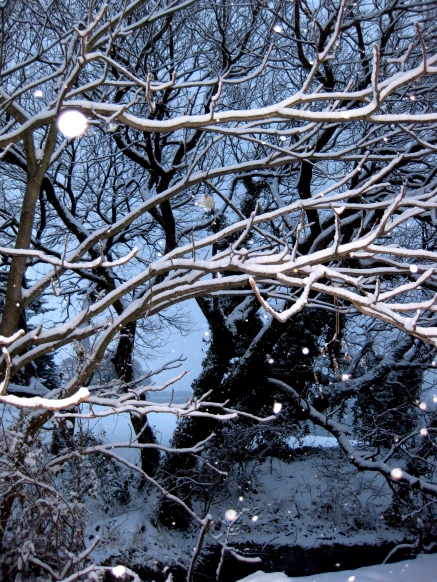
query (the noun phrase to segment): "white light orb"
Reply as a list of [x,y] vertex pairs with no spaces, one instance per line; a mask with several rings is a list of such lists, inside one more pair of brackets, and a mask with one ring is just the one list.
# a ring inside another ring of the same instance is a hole
[[44,97],[43,96],[43,94],[42,90],[37,90],[34,92],[34,96],[38,98]]
[[428,436],[428,430],[426,428],[422,428],[420,431],[421,436],[424,437]]
[[276,415],[277,414],[282,411],[282,403],[276,402],[275,402],[273,406],[273,411]]
[[197,201],[197,205],[201,207],[203,210],[208,211],[214,211],[215,206],[215,202],[213,196],[208,193],[206,194],[201,196]]
[[395,468],[390,472],[390,476],[395,480],[399,480],[403,477],[403,473],[401,469],[399,468]]
[[237,517],[238,516],[237,511],[236,511],[233,509],[228,509],[225,513],[225,519],[230,522],[233,522]]
[[111,570],[112,575],[116,577],[117,578],[121,578],[125,576],[126,572],[125,566],[119,565],[114,567]]
[[80,112],[75,110],[64,110],[59,116],[57,122],[58,128],[61,133],[65,136],[71,139],[79,136],[83,134],[87,128],[88,124],[86,117]]
[[413,273],[417,273],[418,271],[418,267],[415,265],[411,265],[409,268],[410,272]]
[[308,347],[304,347],[303,349],[302,347],[302,354],[304,355],[308,355],[310,351]]
[[281,33],[282,31],[282,30],[281,26],[277,25],[275,25],[273,30],[278,33]]

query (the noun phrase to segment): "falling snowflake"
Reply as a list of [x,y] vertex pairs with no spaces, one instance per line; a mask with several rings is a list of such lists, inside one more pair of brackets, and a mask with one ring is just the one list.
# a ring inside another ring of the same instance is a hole
[[215,207],[215,204],[213,196],[208,193],[205,194],[200,196],[194,204],[198,206],[207,212],[213,212]]
[[232,522],[237,518],[238,514],[236,510],[232,509],[227,509],[224,515],[226,520],[227,521]]
[[86,118],[80,111],[74,110],[66,110],[62,112],[58,118],[57,123],[59,131],[65,136],[69,138],[74,138],[79,136],[83,134],[87,128],[88,123]]
[[399,468],[395,468],[390,472],[390,476],[395,480],[400,480],[403,476],[403,471]]
[[125,576],[126,572],[125,566],[119,565],[114,567],[111,570],[112,575],[117,578],[121,578]]
[[275,402],[273,406],[273,411],[276,415],[277,414],[282,410],[282,403],[276,402]]

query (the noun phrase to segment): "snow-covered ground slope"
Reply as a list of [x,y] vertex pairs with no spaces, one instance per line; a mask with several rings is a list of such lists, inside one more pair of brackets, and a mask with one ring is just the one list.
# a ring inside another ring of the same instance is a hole
[[[206,510],[211,513],[215,522],[213,534],[223,540],[227,537],[229,546],[237,548],[244,555],[255,557],[262,548],[298,547],[313,551],[318,549],[326,556],[326,562],[314,570],[335,569],[336,562],[344,562],[344,567],[358,564],[353,547],[360,546],[379,546],[388,542],[399,543],[405,539],[406,532],[398,527],[390,527],[385,521],[385,513],[392,500],[391,492],[381,476],[370,473],[358,473],[355,468],[345,461],[343,453],[337,448],[308,448],[295,451],[289,462],[274,459],[261,463],[254,461],[241,464],[226,484],[207,500],[199,500],[193,507],[202,518]],[[154,520],[156,509],[159,503],[159,494],[154,490],[140,492],[132,487],[130,504],[126,505],[109,504],[104,512],[96,509],[87,528],[87,540],[92,541],[97,535],[102,539],[91,558],[100,563],[109,559],[111,564],[121,563],[133,567],[161,568],[177,566],[187,568],[198,539],[198,526],[186,532],[168,531]],[[218,545],[206,538],[203,555],[213,550]],[[343,552],[344,559],[332,556],[330,548],[335,545]],[[238,517],[231,523],[224,514],[231,509],[235,510]],[[374,560],[381,561],[388,554],[388,550]],[[343,582],[338,571],[334,582]],[[282,562],[277,562],[275,569],[282,569]],[[372,563],[369,558],[360,563]],[[263,569],[263,561],[256,568]],[[118,555],[113,555],[116,546]],[[345,558],[348,553],[351,560]]]
[[437,554],[432,555],[422,555],[413,560],[404,561],[392,564],[374,566],[339,572],[334,572],[295,578],[291,578],[282,573],[275,573],[267,574],[262,572],[258,572],[243,579],[239,582],[283,582],[287,581],[302,582],[416,582],[437,582]]
[[[342,544],[375,543],[400,540],[405,533],[386,526],[384,513],[391,501],[391,492],[382,476],[372,473],[359,473],[347,462],[342,451],[335,448],[308,448],[296,452],[289,462],[274,459],[259,464],[255,461],[240,466],[240,470],[233,475],[225,491],[216,495],[211,504],[210,511],[216,520],[222,519],[228,509],[234,509],[239,516],[231,526],[233,537],[237,543],[250,540],[254,543],[309,547],[337,543]],[[228,527],[224,522],[221,529]]]

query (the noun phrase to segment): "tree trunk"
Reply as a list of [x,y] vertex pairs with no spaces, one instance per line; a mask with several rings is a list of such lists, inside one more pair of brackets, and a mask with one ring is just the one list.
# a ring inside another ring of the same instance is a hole
[[[134,380],[133,365],[133,353],[136,329],[136,321],[130,323],[125,327],[121,331],[115,355],[112,360],[119,380],[128,384]],[[130,416],[132,425],[136,435],[138,435],[138,444],[156,444],[156,439],[146,417],[138,417],[132,414]],[[153,448],[141,450],[141,467],[144,472],[151,476],[155,475],[159,462],[159,451]]]

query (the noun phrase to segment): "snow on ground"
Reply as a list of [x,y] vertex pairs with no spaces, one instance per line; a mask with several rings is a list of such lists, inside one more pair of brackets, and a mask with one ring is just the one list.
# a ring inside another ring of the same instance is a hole
[[[359,473],[348,462],[339,448],[306,448],[295,452],[289,462],[274,459],[259,463],[255,461],[243,463],[230,477],[227,487],[219,488],[213,495],[209,506],[206,500],[199,500],[194,507],[202,518],[206,510],[211,513],[215,522],[213,533],[224,539],[227,535],[229,545],[241,549],[247,546],[251,547],[250,556],[254,555],[254,546],[298,546],[302,548],[326,548],[338,543],[342,546],[378,545],[385,542],[401,543],[405,538],[405,530],[390,527],[385,523],[384,513],[391,501],[391,493],[382,477],[371,473]],[[193,549],[197,544],[199,529],[195,526],[186,532],[170,531],[158,525],[154,519],[160,496],[155,489],[138,491],[133,483],[130,504],[122,506],[111,503],[106,513],[96,508],[86,530],[89,543],[97,535],[102,539],[91,558],[100,563],[109,558],[133,568],[137,565],[153,568],[159,555],[160,568],[178,565],[187,568]],[[225,512],[234,508],[238,516],[232,524],[225,520]],[[203,552],[210,551],[216,544],[206,539]],[[338,571],[329,581],[344,582]],[[318,576],[298,579],[311,581],[320,580]],[[119,557],[114,556],[115,547]]]
[[291,578],[282,573],[275,573],[267,574],[262,572],[258,572],[243,579],[239,582],[283,582],[287,581],[302,582],[387,582],[391,581],[402,582],[437,582],[437,554],[432,555],[423,555],[419,556],[414,560],[409,560],[392,564],[372,566],[358,569],[339,572],[333,572],[295,578]]
[[239,516],[232,525],[233,538],[238,542],[271,543],[278,545],[309,547],[336,543],[345,544],[376,543],[393,540],[400,541],[405,533],[389,528],[385,523],[384,512],[390,504],[392,495],[383,477],[377,474],[368,472],[360,473],[345,459],[344,453],[338,448],[306,448],[296,452],[289,463],[274,458],[260,464],[255,461],[240,464],[239,470],[231,476],[228,487],[222,493],[218,492],[212,501],[210,511],[215,519],[223,519],[227,510],[234,509]]

